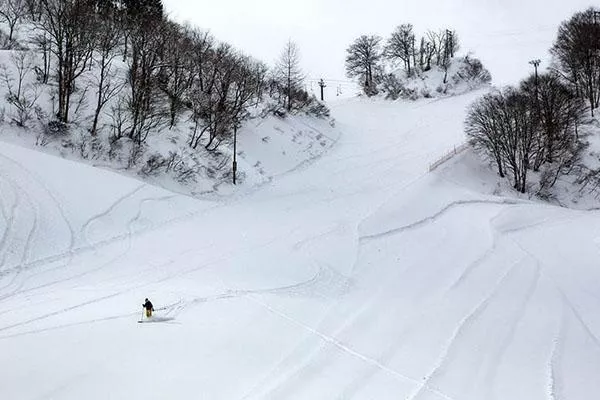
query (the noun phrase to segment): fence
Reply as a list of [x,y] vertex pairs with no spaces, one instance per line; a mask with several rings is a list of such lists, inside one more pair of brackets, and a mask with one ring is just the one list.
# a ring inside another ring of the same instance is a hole
[[437,160],[429,165],[429,172],[432,172],[445,163],[451,159],[456,155],[465,151],[468,147],[468,143],[464,143],[457,146],[454,146],[454,148],[446,153]]

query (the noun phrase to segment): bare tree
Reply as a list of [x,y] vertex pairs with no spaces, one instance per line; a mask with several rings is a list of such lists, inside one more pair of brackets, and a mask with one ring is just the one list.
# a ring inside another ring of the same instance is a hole
[[42,32],[34,36],[33,42],[37,47],[41,53],[42,57],[42,67],[36,67],[36,71],[38,79],[41,83],[48,84],[50,77],[51,70],[52,64],[52,42],[49,38],[48,32]]
[[95,20],[96,43],[95,50],[93,54],[93,60],[97,68],[97,72],[95,75],[96,99],[96,105],[92,125],[90,132],[92,136],[96,136],[98,131],[98,126],[100,114],[107,103],[117,96],[124,86],[125,82],[118,77],[118,70],[115,68],[114,61],[117,56],[116,50],[120,43],[121,38],[120,31],[120,26],[113,14],[113,10],[109,8],[101,8]]
[[408,76],[412,76],[413,70],[411,69],[411,65],[417,65],[414,61],[415,45],[415,36],[412,24],[404,24],[399,26],[392,32],[391,36],[388,40],[384,52],[385,56],[389,59],[393,61],[401,60],[404,63],[404,67],[407,72]]
[[34,68],[34,60],[33,55],[29,52],[17,52],[11,55],[12,67],[10,69],[5,65],[0,66],[0,74],[8,91],[6,98],[7,102],[14,108],[15,112],[11,118],[12,122],[21,127],[25,126],[28,120],[32,118],[40,92],[33,82]]
[[582,12],[576,13],[570,20],[563,22],[559,28],[558,35],[551,51],[560,72],[576,89],[580,96],[584,97],[589,101],[592,117],[594,114],[594,110],[600,106],[600,11],[594,7]]
[[536,142],[537,121],[532,116],[532,111],[528,97],[513,88],[508,88],[501,92],[496,92],[485,96],[479,101],[475,103],[469,111],[466,123],[466,129],[471,145],[484,151],[495,161],[500,175],[503,176],[507,170],[512,176],[514,188],[524,194],[527,188],[527,179]]
[[460,49],[460,44],[459,37],[456,31],[451,29],[446,29],[445,34],[445,43],[446,55],[450,58],[455,58],[456,54]]
[[263,93],[266,88],[267,84],[267,80],[269,69],[265,63],[257,61],[253,61],[251,65],[252,73],[254,76],[253,83],[254,81],[255,101],[256,108],[263,99]]
[[222,141],[230,137],[233,129],[238,128],[243,120],[247,118],[247,107],[256,92],[256,75],[253,74],[253,61],[247,57],[235,54],[234,57],[227,59],[231,64],[224,69],[224,73],[221,74],[220,83],[217,87],[217,96],[219,99],[215,115],[216,129],[211,131],[211,135],[209,141],[205,147],[208,150],[214,150],[220,145]]
[[189,143],[190,147],[196,149],[200,144],[206,132],[214,139],[218,134],[219,126],[218,105],[220,101],[217,90],[222,74],[225,70],[225,66],[231,64],[227,61],[232,55],[232,50],[229,45],[221,43],[213,49],[211,48],[203,58],[204,62],[203,67],[202,74],[206,77],[202,79],[194,79],[192,87],[188,95],[190,104],[192,109],[192,119],[194,123],[194,128]]
[[530,100],[530,107],[535,111],[531,114],[539,121],[539,129],[533,167],[536,172],[544,163],[552,163],[556,161],[563,163],[574,157],[578,139],[577,131],[582,120],[585,109],[584,104],[568,86],[562,83],[556,75],[549,73],[537,76],[533,75],[521,83],[521,90]]
[[121,4],[127,15],[128,20],[137,25],[144,24],[154,21],[154,22],[162,20],[164,16],[164,7],[161,0],[118,0]]
[[444,76],[443,83],[446,84],[447,83],[448,73],[449,69],[452,64],[452,60],[459,47],[458,37],[455,31],[449,30],[451,29],[446,29],[443,33],[438,34],[443,40],[443,47],[442,58],[438,64],[444,71]]
[[192,56],[193,46],[193,42],[191,38],[185,35],[181,27],[174,23],[166,22],[164,27],[165,31],[165,41],[170,44],[164,47],[165,52],[161,57],[164,61],[160,69],[158,81],[161,89],[166,95],[169,101],[170,128],[174,127],[177,121],[177,116],[182,112],[185,93],[191,85],[191,81],[194,77],[193,70],[194,57]]
[[288,111],[291,111],[294,103],[294,93],[300,90],[305,79],[300,67],[300,55],[298,47],[295,42],[288,40],[277,63],[275,71],[275,78],[283,88],[285,99],[284,105]]
[[13,41],[14,32],[17,25],[23,18],[26,15],[27,11],[25,0],[0,0],[0,17],[5,20],[9,28],[9,42]]
[[169,45],[163,41],[162,23],[144,24],[133,29],[130,34],[131,46],[131,56],[128,60],[129,68],[127,83],[129,91],[127,99],[127,107],[129,111],[131,120],[127,136],[138,144],[142,144],[151,132],[163,126],[165,119],[165,111],[162,104],[162,99],[158,90],[158,79],[162,61],[160,57],[163,51],[162,46]]
[[264,64],[242,55],[233,50],[231,46],[221,43],[206,54],[203,70],[205,77],[202,81],[195,79],[191,82],[192,87],[187,94],[187,98],[192,110],[192,119],[194,128],[188,144],[194,149],[202,145],[209,151],[215,151],[223,142],[227,142],[231,137],[234,129],[239,126],[249,115],[248,109],[253,100],[259,95],[265,85],[265,80],[267,69]]
[[364,93],[370,96],[377,93],[376,83],[375,79],[380,69],[380,63],[382,56],[382,52],[380,47],[381,37],[375,35],[369,36],[363,35],[355,40],[353,44],[347,49],[346,66],[346,75],[351,78],[358,77],[362,80]]
[[206,78],[206,73],[208,61],[212,53],[215,42],[214,38],[207,32],[185,26],[185,34],[191,41],[191,48],[190,55],[192,58],[192,78],[193,82],[197,83],[201,91],[204,91],[204,82]]
[[226,107],[227,103],[227,94],[232,83],[235,69],[234,52],[231,46],[222,43],[215,50],[208,64],[207,79],[204,83],[204,91],[197,84],[196,89],[192,95],[193,116],[196,127],[190,141],[190,146],[195,149],[199,146],[205,133],[210,134],[204,147],[208,150],[215,150],[229,132]]
[[503,153],[504,140],[500,117],[501,110],[504,102],[504,98],[501,92],[496,91],[485,95],[474,103],[469,109],[465,123],[467,136],[468,136],[470,145],[476,149],[484,151],[495,163],[499,176],[503,178],[506,176],[505,163]]
[[42,15],[36,23],[38,29],[42,31],[49,42],[51,51],[56,58],[56,77],[58,84],[58,109],[57,116],[58,120],[65,123],[69,121],[71,97],[76,89],[76,81],[86,70],[91,60],[95,36],[93,32],[93,25],[89,22],[94,19],[93,10],[93,2],[89,0],[40,0],[42,4]]
[[25,5],[26,9],[26,16],[32,21],[37,21],[41,17],[42,9],[42,2],[39,0],[24,0]]
[[432,54],[432,58],[435,58],[435,65],[440,66],[442,62],[444,54],[445,48],[445,34],[443,31],[439,32],[432,31],[428,31],[426,37],[427,35],[427,40],[430,44],[430,50]]
[[[133,28],[145,25],[150,25],[162,22],[164,15],[164,8],[161,0],[116,0],[117,8],[121,11],[120,15],[122,18],[124,25]],[[124,29],[124,44],[123,61],[125,62],[129,53],[129,47],[131,36],[133,29]]]

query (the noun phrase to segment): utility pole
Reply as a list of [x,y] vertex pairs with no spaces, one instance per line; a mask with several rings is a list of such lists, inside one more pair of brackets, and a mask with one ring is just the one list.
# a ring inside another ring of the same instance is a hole
[[320,87],[321,93],[321,101],[324,101],[324,88],[327,87],[323,79],[320,79],[320,81],[318,83]]
[[234,141],[233,162],[233,184],[236,185],[237,165],[237,122],[235,122],[234,125]]
[[535,69],[535,82],[536,90],[537,92],[538,82],[538,68],[541,63],[541,60],[537,59],[529,62],[529,64],[533,65]]
[[541,63],[541,60],[537,59],[530,61],[529,64],[533,65],[535,70],[535,104],[537,115],[538,120],[540,119],[541,115],[540,105],[539,98],[539,85],[538,72],[538,68]]
[[538,73],[538,68],[541,63],[541,60],[537,59],[530,61],[529,64],[533,65],[535,70],[535,88],[536,102],[538,102],[538,88],[539,84]]

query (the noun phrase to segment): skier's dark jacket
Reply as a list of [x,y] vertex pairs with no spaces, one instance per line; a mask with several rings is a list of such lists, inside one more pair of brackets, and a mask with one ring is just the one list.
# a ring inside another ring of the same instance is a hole
[[148,300],[142,305],[145,309],[154,311],[152,303]]

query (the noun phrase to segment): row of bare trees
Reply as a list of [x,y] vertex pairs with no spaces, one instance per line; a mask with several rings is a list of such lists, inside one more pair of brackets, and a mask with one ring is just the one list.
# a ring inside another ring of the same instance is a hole
[[575,15],[560,26],[556,40],[551,50],[553,57],[553,68],[538,76],[537,71],[517,87],[510,87],[487,94],[471,106],[466,122],[466,130],[472,146],[483,151],[495,164],[500,177],[510,176],[516,190],[525,193],[528,188],[528,173],[542,171],[540,190],[548,189],[555,184],[559,176],[570,172],[578,163],[583,145],[579,129],[583,122],[586,110],[591,110],[592,116],[600,101],[600,13],[597,9],[591,8]]
[[442,30],[438,32],[430,31],[418,41],[412,24],[402,24],[396,28],[388,39],[384,42],[383,38],[377,35],[363,35],[356,39],[347,49],[346,66],[347,77],[360,79],[365,94],[372,95],[377,93],[377,84],[384,78],[384,62],[389,62],[395,65],[401,64],[409,77],[422,72],[430,70],[434,66],[442,67],[447,72],[451,60],[459,49],[459,41],[457,33],[451,29]]
[[[227,44],[218,41],[208,33],[192,27],[178,24],[165,17],[161,0],[0,0],[0,16],[9,22],[11,40],[20,21],[34,28],[33,41],[42,62],[35,67],[38,81],[53,88],[55,103],[53,113],[57,122],[66,125],[71,123],[83,104],[92,99],[89,130],[90,136],[97,136],[104,127],[110,127],[112,142],[126,137],[141,146],[152,133],[175,126],[183,119],[189,120],[193,127],[188,143],[192,148],[204,147],[210,151],[216,150],[248,116],[251,105],[258,105],[267,94],[288,111],[306,105],[310,96],[304,90],[298,47],[292,42],[288,43],[276,68],[272,71],[265,64],[243,54]],[[110,117],[110,123],[106,124],[105,114]]]
[[531,76],[517,88],[511,87],[489,93],[474,103],[469,110],[466,122],[466,131],[472,146],[485,152],[495,164],[499,175],[504,177],[510,174],[515,190],[526,193],[529,171],[537,172],[545,166],[542,188],[546,189],[553,186],[560,175],[569,171],[578,159],[580,150],[579,129],[586,110],[584,102],[554,74],[549,73],[538,76]]

